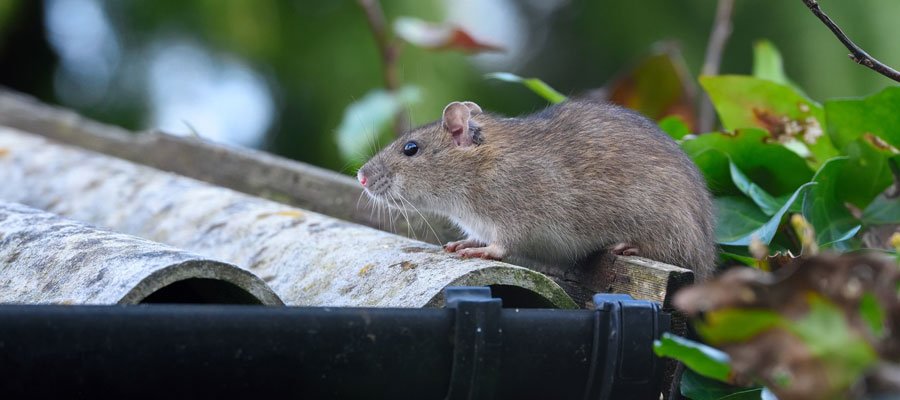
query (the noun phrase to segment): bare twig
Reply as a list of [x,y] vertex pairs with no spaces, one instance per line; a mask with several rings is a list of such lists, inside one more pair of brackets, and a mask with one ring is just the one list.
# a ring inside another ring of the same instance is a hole
[[[703,66],[701,72],[702,75],[718,75],[724,49],[732,30],[731,18],[734,4],[734,0],[719,0],[714,23],[709,39]],[[698,132],[703,133],[711,131],[713,128],[715,117],[713,106],[707,95],[703,97],[700,110]]]
[[846,36],[846,35],[821,9],[816,0],[802,0],[804,3],[812,12],[816,16],[825,24],[851,53],[848,55],[850,59],[857,63],[865,66],[893,80],[900,82],[900,72],[882,63],[867,53]]
[[[389,92],[396,93],[400,86],[397,64],[401,48],[401,43],[390,38],[384,13],[378,0],[358,0],[358,3],[365,13],[368,24],[378,47],[381,57],[383,72],[383,76],[385,87]],[[403,132],[409,128],[407,119],[404,112],[400,111],[395,117],[394,126],[395,132],[398,136]]]
[[378,0],[358,0],[358,3],[365,13],[368,24],[378,47],[384,68],[383,74],[386,88],[391,91],[398,89],[399,83],[395,66],[399,48],[395,42],[391,42],[387,30],[385,18],[382,9]]

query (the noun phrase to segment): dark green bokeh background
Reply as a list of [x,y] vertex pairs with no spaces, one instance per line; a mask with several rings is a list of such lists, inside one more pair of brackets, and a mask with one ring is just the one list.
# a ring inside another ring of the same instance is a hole
[[[377,48],[360,9],[353,0],[195,0],[98,0],[112,24],[125,57],[131,57],[130,48],[145,48],[162,37],[184,37],[216,54],[237,57],[266,79],[275,104],[274,120],[261,147],[278,154],[339,170],[347,163],[338,156],[333,135],[346,106],[383,84]],[[716,5],[714,1],[641,0],[563,1],[551,15],[541,15],[535,1],[510,2],[533,31],[547,30],[546,39],[533,41],[535,56],[508,69],[522,76],[538,76],[567,95],[601,86],[665,39],[679,43],[693,76],[699,71]],[[849,61],[844,48],[798,0],[737,0],[733,34],[723,58],[722,73],[750,73],[752,42],[766,37],[783,52],[788,75],[816,99],[870,94],[893,82]],[[406,46],[399,61],[401,81],[421,87],[423,100],[412,107],[409,114],[414,124],[437,118],[442,106],[455,99],[474,99],[484,108],[512,115],[533,111],[547,104],[518,85],[482,79],[485,70],[477,69],[465,55],[452,52],[433,52]],[[0,83],[53,103],[61,103],[53,82],[59,58],[47,41],[43,0],[1,0],[0,5]],[[889,65],[900,66],[900,46],[895,42],[900,3],[891,0],[821,1],[822,7],[866,50]],[[90,105],[64,104],[92,117],[134,129],[146,129],[148,98],[130,69],[118,69],[103,100]],[[456,2],[428,0],[383,0],[388,20],[405,15],[438,22]]]

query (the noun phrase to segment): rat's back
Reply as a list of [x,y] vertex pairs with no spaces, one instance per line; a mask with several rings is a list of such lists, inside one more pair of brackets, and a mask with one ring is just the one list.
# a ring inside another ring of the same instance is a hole
[[498,119],[495,126],[489,121],[484,125],[486,144],[497,145],[498,168],[513,184],[504,186],[504,190],[513,191],[504,196],[512,201],[506,212],[494,209],[495,213],[511,212],[529,220],[516,229],[528,232],[513,251],[539,257],[546,255],[575,259],[621,243],[635,246],[641,256],[693,269],[701,279],[714,269],[716,257],[712,203],[702,175],[680,147],[651,121],[637,113],[617,106],[585,101],[569,101],[523,118]]

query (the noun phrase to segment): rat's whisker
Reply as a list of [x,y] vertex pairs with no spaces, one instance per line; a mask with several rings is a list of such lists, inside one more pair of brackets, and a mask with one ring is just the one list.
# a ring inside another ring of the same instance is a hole
[[378,226],[377,222],[374,217],[375,209],[377,208],[378,204],[377,198],[369,202],[370,213],[369,220],[376,223],[376,226]]
[[385,224],[384,226],[384,221],[382,217],[382,204],[379,204],[378,208],[377,206],[376,217],[379,222],[379,224],[382,228],[386,228]]
[[386,207],[386,209],[388,213],[388,217],[390,225],[390,230],[392,233],[396,233],[396,228],[395,223],[396,219],[393,214],[393,211],[392,207]]
[[378,145],[376,136],[373,133],[372,135],[368,135],[368,142],[370,150],[370,154],[373,155],[377,154],[378,149]]
[[396,233],[396,228],[395,224],[396,218],[392,215],[395,207],[392,196],[393,195],[387,194],[386,201],[386,209],[389,215],[390,224],[392,233]]
[[356,204],[356,210],[359,211],[360,203],[362,199],[365,194],[365,191],[363,190],[361,191]]
[[[356,163],[360,161],[356,159],[352,159],[345,162],[341,168],[338,171],[343,174],[343,173],[348,172],[348,170],[356,164]],[[361,158],[364,159],[366,158]]]
[[415,231],[411,225],[409,218],[409,216],[402,204],[398,204],[398,202],[396,198],[395,198],[392,193],[392,198],[394,201],[395,206],[400,210],[400,212],[404,217],[406,221],[407,225],[407,231],[413,234],[414,238],[418,239],[417,238]]
[[419,210],[408,200],[401,194],[397,193],[400,199],[410,206],[420,217],[424,223],[431,231],[439,243],[443,243],[442,239],[437,234],[433,227]]
[[[400,220],[402,217],[405,221],[406,217],[402,208],[398,206],[396,198],[392,196],[392,202],[394,205],[393,209],[394,208],[397,213],[397,220]],[[398,232],[396,229],[394,233]],[[400,225],[399,222],[398,225]]]

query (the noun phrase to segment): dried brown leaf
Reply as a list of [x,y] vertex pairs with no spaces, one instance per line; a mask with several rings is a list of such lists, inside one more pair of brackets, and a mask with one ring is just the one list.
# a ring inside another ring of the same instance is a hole
[[433,50],[455,50],[468,53],[487,52],[500,52],[505,51],[501,46],[485,42],[477,39],[460,27],[452,24],[436,24],[409,17],[401,17],[396,20],[394,26],[395,34],[407,42],[420,47]]
[[[900,278],[900,269],[892,259],[876,254],[823,255],[798,258],[788,254],[768,258],[769,264],[781,264],[772,274],[749,268],[735,268],[710,281],[684,289],[675,296],[674,305],[690,316],[703,320],[730,310],[749,312],[775,312],[782,322],[764,328],[742,340],[711,342],[731,356],[735,384],[765,383],[780,399],[817,399],[848,395],[849,383],[833,381],[843,373],[841,362],[825,358],[811,350],[816,345],[807,342],[787,326],[808,317],[813,299],[821,299],[834,307],[842,317],[852,337],[869,344],[881,361],[900,362],[900,336],[893,332],[900,332],[900,300],[897,289]],[[872,316],[862,311],[865,298],[873,298],[884,310],[882,335],[872,328]],[[815,332],[826,337],[834,332]],[[739,332],[742,327],[734,327]]]

